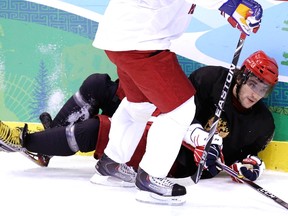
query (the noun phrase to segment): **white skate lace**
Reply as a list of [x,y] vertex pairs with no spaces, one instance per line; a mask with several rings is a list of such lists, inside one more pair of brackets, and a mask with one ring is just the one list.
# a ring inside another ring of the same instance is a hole
[[136,178],[136,173],[133,168],[125,164],[121,164],[120,167],[119,171],[123,173],[123,174],[130,175],[132,179],[133,178]]
[[170,180],[166,178],[162,178],[150,177],[151,182],[159,186],[163,186],[165,187],[172,188],[174,184],[174,183],[170,181]]

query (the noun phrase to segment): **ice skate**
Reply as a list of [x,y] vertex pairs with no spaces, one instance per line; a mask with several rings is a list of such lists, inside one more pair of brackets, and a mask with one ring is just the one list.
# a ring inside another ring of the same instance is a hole
[[20,153],[38,165],[42,167],[47,167],[49,163],[52,156],[44,155],[39,153],[35,153],[31,152],[24,148],[18,153]]
[[108,186],[129,187],[134,187],[135,185],[136,173],[133,169],[133,168],[128,166],[125,164],[120,164],[112,160],[106,155],[104,154],[101,158],[97,163],[95,167],[96,168],[96,172],[94,175],[90,180],[93,183]]
[[46,129],[51,128],[52,123],[52,119],[50,114],[46,112],[43,112],[39,117],[40,120],[45,130]]
[[7,125],[0,121],[0,146],[3,150],[8,152],[21,151],[24,149],[23,146],[23,139],[25,136],[27,132],[27,124],[25,124],[23,128],[15,127],[17,128],[11,128]]
[[[40,114],[39,118],[45,130],[51,128],[52,126],[52,119],[51,115],[47,112],[44,112]],[[35,157],[40,166],[44,166],[47,167],[50,161],[50,159],[54,156],[50,156],[37,153]]]
[[13,128],[10,127],[1,121],[0,122],[0,150],[7,152],[18,152],[20,153],[38,165],[43,167],[47,167],[51,158],[50,156],[44,155],[37,153],[33,153],[29,151],[24,147],[23,146],[24,138],[27,134],[28,128],[27,124],[24,124],[24,127],[22,128],[17,127]]
[[139,191],[137,192],[136,199],[137,201],[155,204],[168,205],[182,205],[186,201],[185,197],[186,193],[186,189],[185,187],[178,184],[173,183],[169,180],[166,178],[159,178],[153,177],[148,174],[143,170],[139,167],[138,172],[136,179],[136,186],[138,187]]

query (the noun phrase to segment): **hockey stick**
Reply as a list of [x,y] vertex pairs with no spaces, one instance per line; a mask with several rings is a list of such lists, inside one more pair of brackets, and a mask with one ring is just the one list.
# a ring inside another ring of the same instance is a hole
[[227,75],[226,80],[224,84],[220,98],[216,107],[215,115],[208,135],[207,142],[200,161],[198,165],[197,171],[191,177],[194,182],[194,183],[198,183],[201,177],[204,167],[206,160],[211,144],[214,135],[216,131],[217,127],[226,99],[229,90],[233,79],[234,71],[237,65],[240,55],[241,51],[243,47],[246,36],[246,34],[242,32],[238,41],[238,42],[233,58],[232,63],[230,67],[229,72]]
[[228,174],[236,178],[241,182],[247,184],[257,191],[261,193],[263,195],[273,200],[280,205],[287,209],[288,209],[288,203],[279,198],[275,195],[268,191],[262,188],[262,187],[251,181],[243,178],[244,177],[240,175],[239,176],[237,172],[232,169],[228,166],[224,164],[219,161],[216,161],[217,165]]

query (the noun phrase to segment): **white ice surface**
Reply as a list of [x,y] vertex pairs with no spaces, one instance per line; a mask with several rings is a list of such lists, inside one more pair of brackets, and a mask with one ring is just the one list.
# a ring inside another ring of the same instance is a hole
[[[288,210],[281,206],[271,199],[267,197],[245,184],[238,184],[231,181],[229,176],[223,173],[213,179],[205,180],[201,180],[195,185],[189,178],[178,180],[182,183],[187,186],[187,202],[182,206],[165,206],[141,203],[135,200],[136,189],[118,188],[101,186],[90,183],[89,179],[93,176],[96,160],[91,156],[86,156],[54,157],[47,168],[39,167],[18,153],[8,153],[0,152],[0,180],[1,184],[0,195],[0,214],[4,216],[38,215],[41,216],[68,216],[77,215],[81,216],[100,215],[131,215],[136,216],[147,215],[176,216],[185,215],[189,216],[204,215],[214,216],[219,215],[223,216],[227,215],[232,216],[237,215],[248,216],[253,215],[266,216],[281,216],[288,215]],[[288,203],[288,173],[272,171],[266,170],[263,175],[256,183],[260,186]]]

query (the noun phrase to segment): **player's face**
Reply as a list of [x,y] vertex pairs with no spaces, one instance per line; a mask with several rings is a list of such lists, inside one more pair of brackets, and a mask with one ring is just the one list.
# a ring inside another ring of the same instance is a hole
[[245,84],[242,85],[239,92],[239,101],[244,108],[250,108],[261,99],[266,95],[270,88],[270,86],[260,81],[257,77],[253,76],[251,77],[249,77]]
[[244,108],[250,108],[262,98],[262,97],[257,94],[250,88],[249,88],[247,84],[245,84],[241,86],[239,93],[239,101]]

